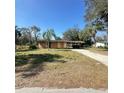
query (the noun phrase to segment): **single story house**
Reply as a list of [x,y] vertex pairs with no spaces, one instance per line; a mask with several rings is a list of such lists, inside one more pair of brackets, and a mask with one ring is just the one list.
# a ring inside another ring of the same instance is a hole
[[[79,48],[83,47],[84,42],[82,41],[73,41],[59,40],[51,40],[49,46],[51,48]],[[41,40],[39,41],[38,42],[38,47],[41,48],[48,48],[48,42],[45,40]]]

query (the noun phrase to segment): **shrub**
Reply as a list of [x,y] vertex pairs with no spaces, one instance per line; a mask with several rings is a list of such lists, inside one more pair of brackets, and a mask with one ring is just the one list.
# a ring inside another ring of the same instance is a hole
[[98,46],[98,48],[105,48],[102,46]]
[[31,45],[30,44],[29,49],[37,49],[37,46],[35,45]]
[[106,49],[108,49],[108,46],[103,47]]

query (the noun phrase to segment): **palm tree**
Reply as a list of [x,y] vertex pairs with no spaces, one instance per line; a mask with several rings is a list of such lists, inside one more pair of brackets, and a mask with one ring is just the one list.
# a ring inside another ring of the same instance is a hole
[[47,31],[43,33],[43,38],[47,41],[48,51],[50,47],[50,41],[52,38],[53,36],[56,40],[56,36],[54,30],[55,29],[48,29]]

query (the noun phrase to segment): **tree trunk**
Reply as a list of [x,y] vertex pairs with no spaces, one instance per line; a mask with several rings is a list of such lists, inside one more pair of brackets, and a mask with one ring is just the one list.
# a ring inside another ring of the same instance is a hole
[[33,42],[32,38],[32,34],[33,33],[29,32],[30,44],[31,46]]
[[94,35],[93,37],[94,41],[94,43],[96,43],[96,39]]
[[35,33],[35,43],[37,46],[37,37]]
[[97,31],[95,30],[93,34],[94,43],[96,44],[96,35]]

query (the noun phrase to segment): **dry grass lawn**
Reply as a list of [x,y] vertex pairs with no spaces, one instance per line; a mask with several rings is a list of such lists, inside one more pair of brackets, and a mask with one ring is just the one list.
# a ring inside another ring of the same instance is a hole
[[108,55],[108,49],[100,48],[87,48],[88,50],[92,52],[97,53],[104,55]]
[[69,50],[63,49],[52,49],[49,51],[46,49],[38,49],[36,50],[32,50],[16,52],[16,87],[43,87],[62,88],[77,88],[81,87],[90,88],[97,88],[95,89],[102,88],[107,88],[108,86],[108,70],[106,66],[105,65],[98,62],[97,61],[83,55]]

